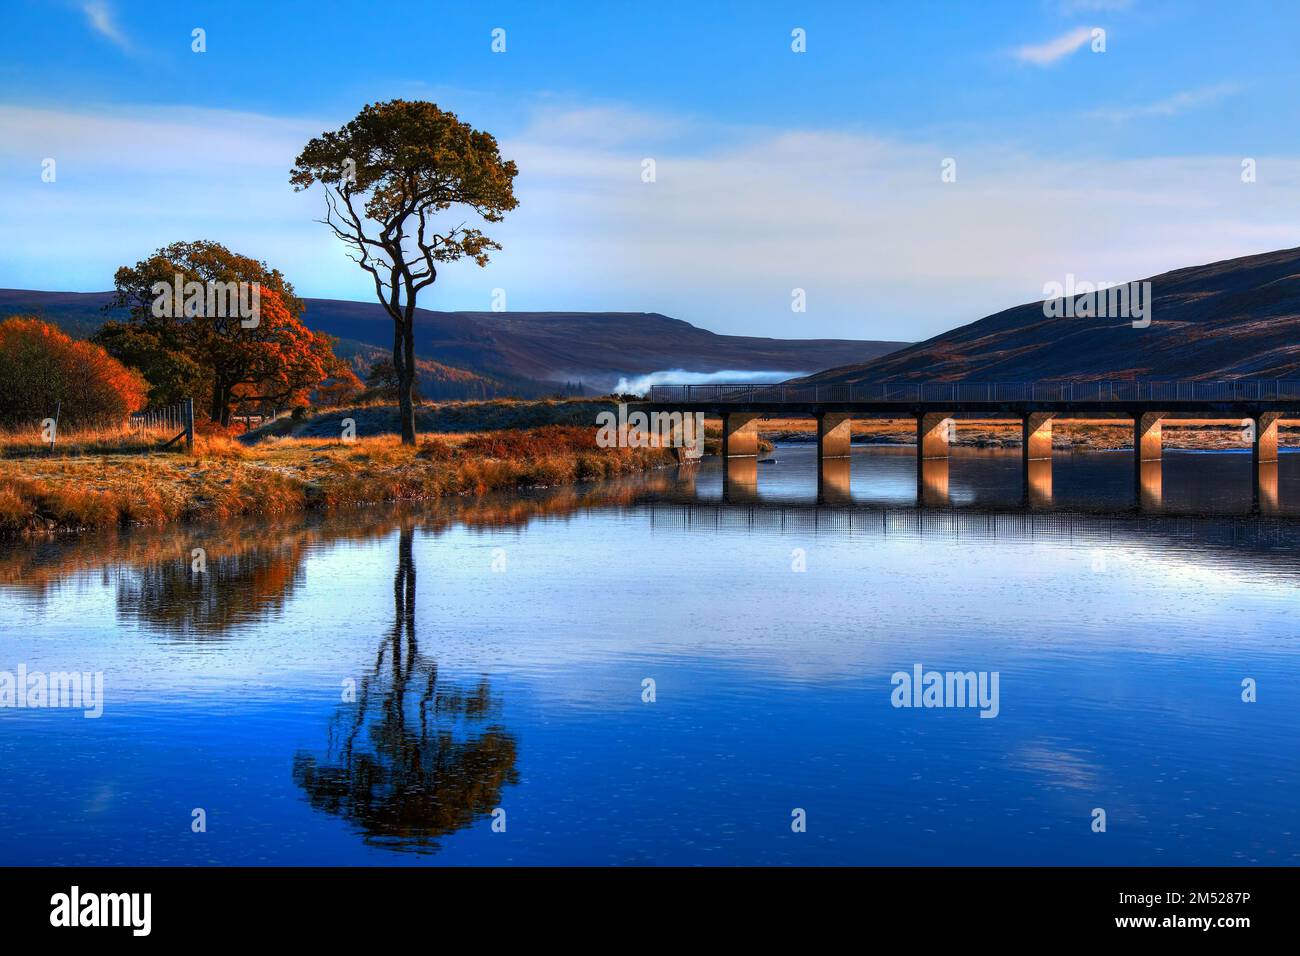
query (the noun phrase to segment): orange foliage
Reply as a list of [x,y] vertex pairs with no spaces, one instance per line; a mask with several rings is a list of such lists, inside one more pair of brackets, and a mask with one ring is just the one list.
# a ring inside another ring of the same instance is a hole
[[0,323],[0,425],[11,427],[37,426],[42,419],[53,417],[58,407],[60,427],[79,427],[123,421],[129,413],[144,407],[149,386],[141,375],[110,356],[103,348],[86,341],[73,340],[56,326],[34,318],[14,317]]

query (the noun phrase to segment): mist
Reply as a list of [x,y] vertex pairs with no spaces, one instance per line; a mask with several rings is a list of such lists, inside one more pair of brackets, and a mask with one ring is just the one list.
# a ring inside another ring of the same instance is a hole
[[653,372],[633,377],[621,377],[614,389],[615,393],[644,395],[653,385],[668,384],[766,384],[777,383],[811,374],[805,371],[722,370],[714,372],[694,372],[681,369],[672,369]]

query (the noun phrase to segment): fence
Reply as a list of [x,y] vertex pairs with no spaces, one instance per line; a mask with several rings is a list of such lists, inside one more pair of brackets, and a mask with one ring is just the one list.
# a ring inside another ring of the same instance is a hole
[[165,442],[161,447],[165,449],[183,438],[188,449],[193,448],[194,425],[193,400],[188,398],[180,402],[148,409],[131,414],[131,425],[141,432],[156,429],[165,429],[168,433],[179,428],[179,432]]

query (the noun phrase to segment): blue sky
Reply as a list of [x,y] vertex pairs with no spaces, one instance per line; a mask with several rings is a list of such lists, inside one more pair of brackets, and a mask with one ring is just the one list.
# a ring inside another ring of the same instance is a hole
[[[174,239],[213,238],[282,267],[303,294],[369,300],[369,283],[319,223],[321,195],[292,193],[286,177],[296,151],[310,136],[347,121],[366,101],[424,97],[495,133],[520,166],[518,211],[496,230],[505,248],[488,268],[450,266],[421,304],[434,309],[489,309],[494,288],[506,290],[508,308],[660,311],[718,331],[764,335],[915,339],[1041,295],[1051,280],[1118,281],[1230,256],[1300,245],[1300,97],[1300,6],[1282,2],[1203,4],[1154,0],[1033,0],[1017,3],[384,4],[385,27],[366,5],[291,4],[9,0],[0,50],[0,287],[87,290],[109,288],[113,270]],[[506,29],[506,53],[491,52],[491,30]],[[191,52],[193,28],[206,30],[207,52]],[[793,289],[805,289],[807,313],[790,311]],[[656,182],[641,182],[642,159],[656,159]],[[791,30],[806,30],[807,52],[791,51]],[[43,159],[57,160],[55,183],[40,180]],[[1242,160],[1255,160],[1256,182],[1242,183]],[[941,181],[943,160],[955,159],[956,182]],[[1093,52],[1095,28],[1105,30],[1105,52]]]

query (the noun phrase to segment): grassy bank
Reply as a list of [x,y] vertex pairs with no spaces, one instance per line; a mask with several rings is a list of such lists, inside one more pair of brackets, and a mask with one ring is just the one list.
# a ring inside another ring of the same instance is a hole
[[[618,408],[610,399],[588,398],[558,400],[520,400],[456,401],[424,403],[416,407],[416,430],[422,434],[434,434],[539,428],[548,425],[562,425],[595,427],[598,413]],[[284,415],[240,437],[243,442],[255,443],[269,437],[316,438],[336,438],[342,433],[344,419],[351,419],[358,435],[400,434],[400,420],[396,405],[377,403],[353,405],[318,412],[300,420]]]
[[61,453],[16,454],[11,446],[0,464],[0,535],[9,536],[131,525],[160,525],[178,521],[221,520],[243,515],[285,514],[303,510],[388,501],[421,500],[515,488],[552,486],[611,477],[672,463],[672,452],[663,449],[597,448],[594,427],[550,425],[531,429],[424,436],[416,447],[403,447],[394,435],[367,436],[345,444],[337,438],[268,438],[251,446],[227,437],[199,436],[193,453],[141,454],[103,451],[103,435],[88,443],[66,438]]

